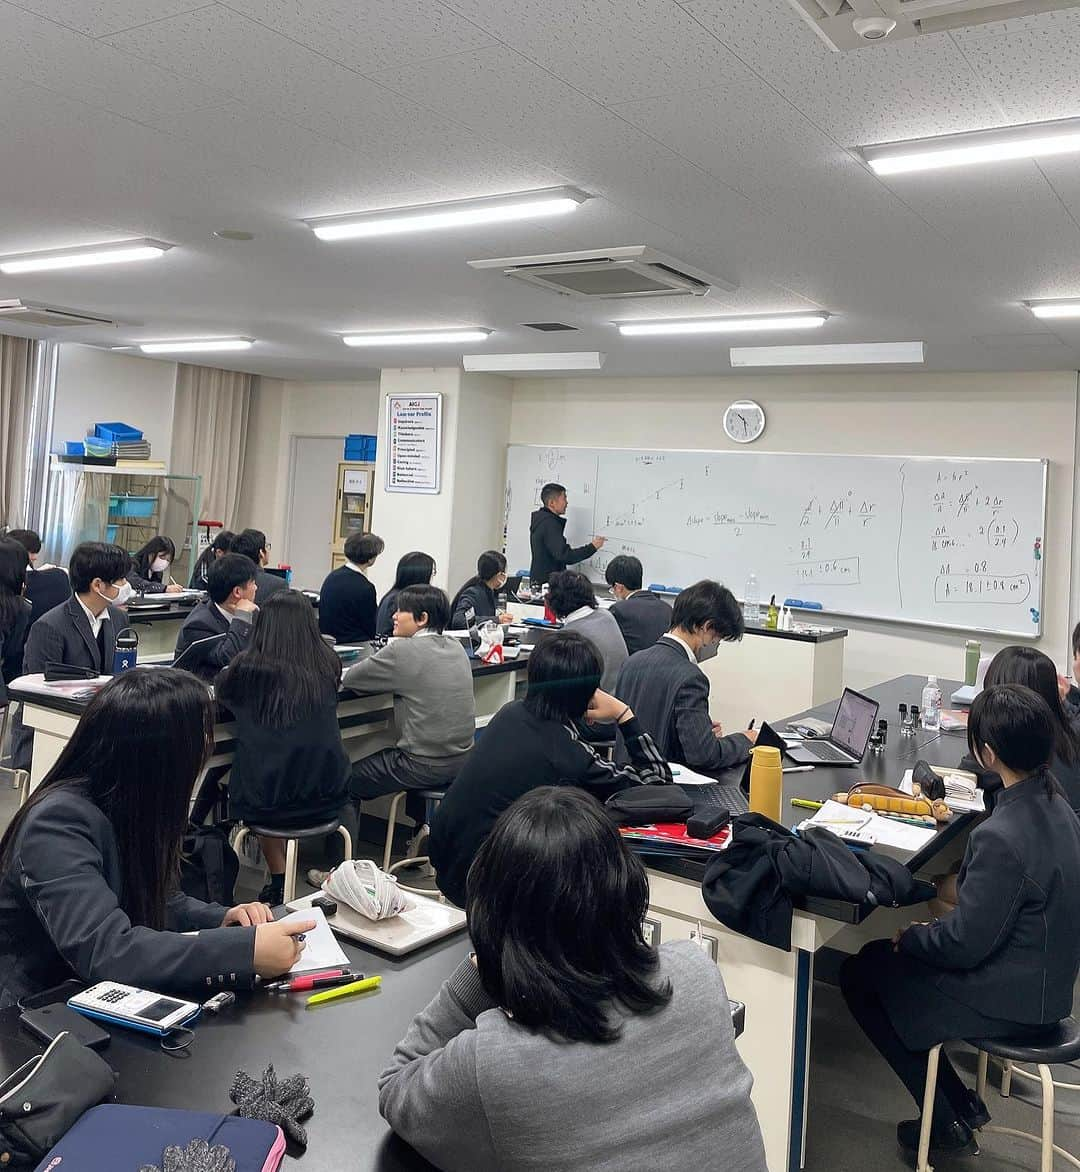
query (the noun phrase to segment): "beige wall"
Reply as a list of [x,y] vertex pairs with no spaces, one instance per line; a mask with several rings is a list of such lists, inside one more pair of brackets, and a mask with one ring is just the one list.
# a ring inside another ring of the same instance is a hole
[[[589,446],[715,449],[735,448],[722,432],[722,411],[732,400],[749,397],[763,404],[769,424],[756,449],[792,452],[831,452],[957,456],[1045,457],[1050,460],[1043,637],[1037,644],[1059,663],[1065,658],[1071,621],[1070,588],[1072,577],[1077,405],[1076,372],[1021,374],[899,374],[777,375],[668,379],[528,379],[515,381],[509,442]],[[844,618],[851,633],[846,642],[845,680],[857,688],[900,674],[933,672],[953,679],[962,672],[964,633]],[[983,637],[985,652],[1002,645]],[[742,583],[729,583],[738,594]]]

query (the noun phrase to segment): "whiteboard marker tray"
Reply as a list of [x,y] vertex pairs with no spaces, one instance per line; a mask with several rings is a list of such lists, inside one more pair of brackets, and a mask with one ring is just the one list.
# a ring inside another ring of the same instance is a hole
[[[405,955],[434,941],[464,930],[466,925],[466,913],[455,906],[426,897],[405,893],[409,906],[398,916],[383,921],[372,921],[338,900],[338,911],[326,919],[335,934],[395,956]],[[313,900],[325,893],[319,891],[312,895],[291,901],[287,906],[293,911],[309,907]]]

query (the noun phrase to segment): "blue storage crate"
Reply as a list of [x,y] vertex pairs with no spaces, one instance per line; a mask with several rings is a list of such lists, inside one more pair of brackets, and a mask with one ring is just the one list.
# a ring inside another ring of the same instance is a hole
[[143,518],[153,516],[156,504],[156,497],[148,496],[120,496],[115,511],[119,516],[127,518]]
[[80,456],[85,455],[85,447],[83,442],[79,441],[65,441],[65,454],[69,456]]
[[344,459],[356,461],[372,462],[376,459],[377,437],[373,435],[352,434],[346,437],[344,453]]
[[94,434],[98,437],[111,443],[118,442],[137,442],[143,440],[143,431],[121,422],[95,423]]
[[108,525],[106,528],[106,542],[111,543],[115,543],[117,537],[118,529],[118,525]]

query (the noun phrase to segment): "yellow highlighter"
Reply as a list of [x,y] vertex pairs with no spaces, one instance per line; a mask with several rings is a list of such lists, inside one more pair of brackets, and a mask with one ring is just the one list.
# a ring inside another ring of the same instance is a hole
[[305,1007],[310,1007],[378,988],[381,984],[382,977],[377,975],[365,979],[325,990],[314,994],[307,999]]

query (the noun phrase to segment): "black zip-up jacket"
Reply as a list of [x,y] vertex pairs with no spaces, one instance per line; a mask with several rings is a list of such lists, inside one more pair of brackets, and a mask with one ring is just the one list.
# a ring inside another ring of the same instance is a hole
[[532,584],[542,584],[547,582],[553,573],[563,571],[570,565],[579,563],[593,556],[597,549],[591,542],[580,547],[570,547],[563,534],[567,518],[558,516],[545,506],[531,513],[530,534],[531,556],[530,577]]

